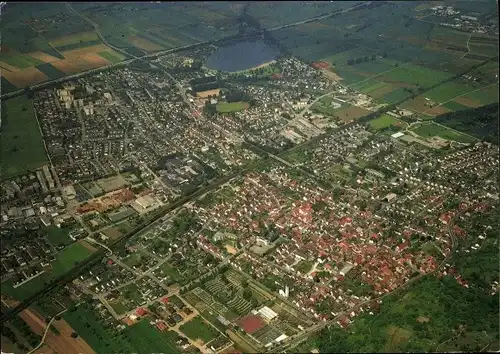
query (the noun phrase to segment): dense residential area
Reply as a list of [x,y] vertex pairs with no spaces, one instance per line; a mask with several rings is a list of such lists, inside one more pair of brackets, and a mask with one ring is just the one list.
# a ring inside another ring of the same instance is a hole
[[187,353],[469,352],[499,351],[499,270],[498,17],[496,5],[484,0],[480,9],[469,1],[408,2],[349,2],[61,3],[33,4],[2,4],[2,14],[0,157],[0,221],[1,341],[2,353]]

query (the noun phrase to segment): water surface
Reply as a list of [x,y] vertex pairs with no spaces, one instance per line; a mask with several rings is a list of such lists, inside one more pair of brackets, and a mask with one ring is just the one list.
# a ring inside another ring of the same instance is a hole
[[277,50],[269,46],[263,41],[246,41],[223,47],[219,47],[208,59],[204,65],[210,69],[230,72],[241,71],[250,69],[276,59],[279,54]]

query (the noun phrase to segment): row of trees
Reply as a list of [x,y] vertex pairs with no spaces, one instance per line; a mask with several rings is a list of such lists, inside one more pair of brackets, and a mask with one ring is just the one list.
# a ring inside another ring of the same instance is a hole
[[[348,58],[347,61],[347,65],[352,65],[370,61],[371,60],[372,61],[376,60],[377,55],[376,54],[372,54],[374,55],[354,58]],[[385,53],[381,54],[382,57],[385,58],[387,57],[387,53]]]

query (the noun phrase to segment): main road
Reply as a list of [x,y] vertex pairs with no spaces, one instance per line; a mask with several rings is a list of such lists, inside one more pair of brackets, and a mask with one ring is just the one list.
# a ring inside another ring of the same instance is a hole
[[[85,71],[72,75],[66,76],[62,78],[46,81],[45,82],[28,87],[29,89],[34,90],[39,89],[58,83],[79,78],[80,77],[99,72],[111,69],[115,67],[122,66],[130,64],[133,60],[140,59],[144,60],[153,57],[161,56],[178,51],[197,47],[199,46],[218,43],[239,38],[243,39],[249,36],[255,35],[255,33],[251,33],[247,35],[236,35],[225,37],[220,39],[207,41],[173,48],[153,53],[138,57],[127,52],[125,50],[110,44],[106,40],[99,30],[99,26],[88,18],[76,11],[69,3],[65,3],[68,9],[74,14],[80,17],[92,25],[102,42],[117,51],[129,57],[134,58],[98,68]],[[269,32],[291,27],[324,19],[337,15],[355,10],[366,4],[358,4],[350,8],[296,22],[267,29]],[[25,89],[20,89],[1,95],[0,94],[0,99],[7,99],[22,94]]]

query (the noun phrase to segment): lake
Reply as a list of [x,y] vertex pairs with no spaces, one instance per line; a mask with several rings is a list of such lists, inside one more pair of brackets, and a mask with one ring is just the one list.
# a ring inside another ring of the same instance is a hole
[[219,70],[229,72],[233,72],[247,70],[258,66],[276,59],[279,54],[279,51],[269,46],[263,41],[246,41],[223,47],[219,47],[208,59],[205,64],[208,69]]

